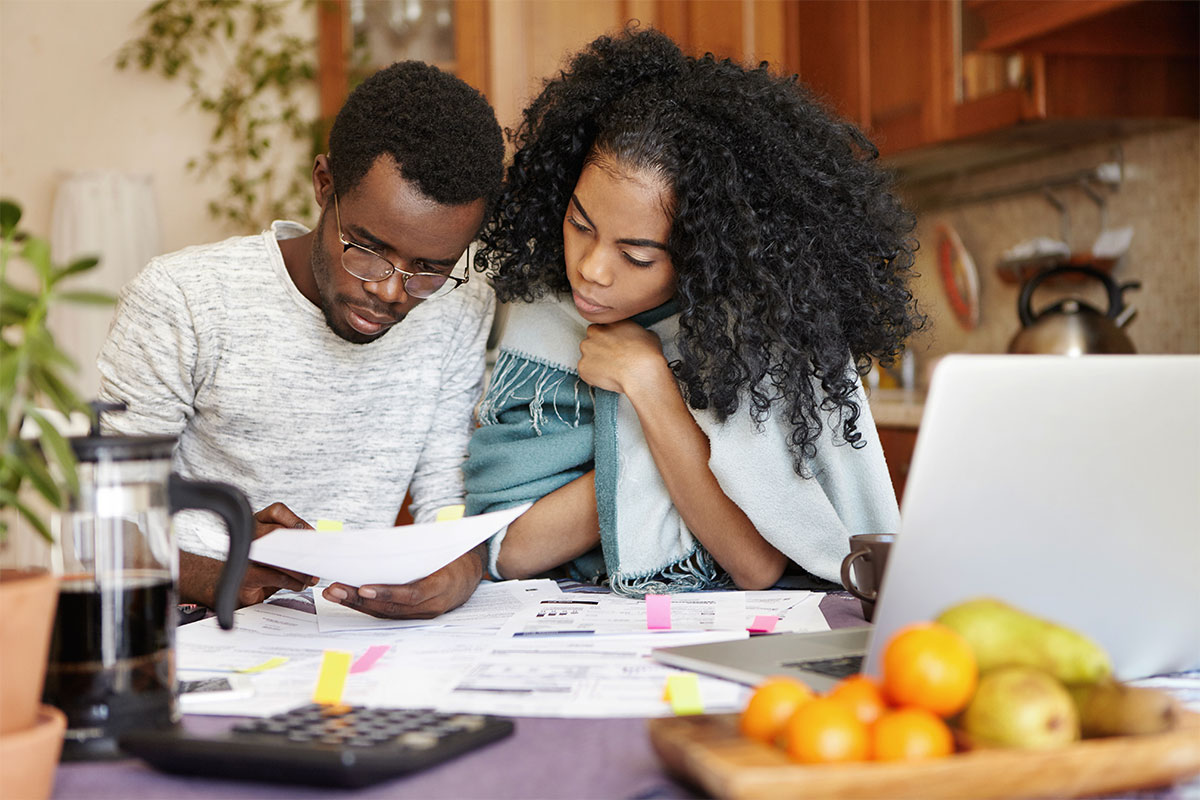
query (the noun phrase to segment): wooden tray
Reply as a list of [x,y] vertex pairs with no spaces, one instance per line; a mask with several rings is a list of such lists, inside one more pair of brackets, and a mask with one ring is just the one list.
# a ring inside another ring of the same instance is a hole
[[966,798],[1073,797],[1165,785],[1200,772],[1200,714],[1187,713],[1177,728],[1165,734],[1085,740],[1054,751],[980,750],[920,763],[864,763],[849,765],[801,765],[791,762],[782,751],[739,735],[736,715],[684,716],[649,720],[649,734],[659,758],[670,771],[720,799],[755,800],[770,798]]

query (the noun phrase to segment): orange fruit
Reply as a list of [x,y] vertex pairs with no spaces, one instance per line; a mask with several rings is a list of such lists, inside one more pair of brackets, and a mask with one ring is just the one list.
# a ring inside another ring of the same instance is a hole
[[807,685],[797,679],[781,676],[768,678],[755,689],[740,717],[740,729],[745,736],[773,744],[797,708],[813,699],[814,695]]
[[871,731],[873,758],[883,761],[910,761],[948,756],[954,752],[953,736],[949,728],[941,718],[932,712],[921,708],[910,707],[885,712],[873,725]]
[[868,760],[870,753],[869,727],[858,718],[853,709],[844,703],[829,697],[819,697],[799,707],[788,722],[784,731],[785,749],[789,757],[802,763],[832,763]]
[[978,670],[973,651],[965,639],[948,627],[932,621],[908,625],[896,632],[886,645],[882,661],[884,692],[891,703],[898,706],[914,706],[926,709],[943,717],[951,716],[964,708],[972,696],[978,680]]
[[844,678],[829,691],[827,696],[847,704],[864,724],[870,725],[886,710],[887,704],[881,688],[876,680],[864,674],[856,674]]

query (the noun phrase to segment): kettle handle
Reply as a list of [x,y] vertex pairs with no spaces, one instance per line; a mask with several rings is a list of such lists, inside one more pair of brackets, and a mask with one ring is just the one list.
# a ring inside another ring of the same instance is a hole
[[168,506],[171,514],[184,509],[198,509],[212,511],[223,519],[229,531],[229,550],[215,589],[215,609],[220,627],[227,630],[233,628],[233,615],[237,602],[237,595],[247,570],[249,552],[254,530],[254,519],[248,500],[240,490],[228,484],[214,482],[192,481],[172,472],[168,481]]
[[1023,327],[1031,326],[1040,315],[1035,316],[1030,308],[1030,304],[1034,290],[1046,279],[1068,273],[1077,273],[1093,278],[1104,284],[1108,295],[1108,308],[1104,316],[1114,320],[1124,308],[1123,291],[1141,287],[1137,281],[1118,286],[1111,276],[1092,267],[1065,265],[1040,272],[1028,280],[1022,288],[1018,300],[1018,314]]

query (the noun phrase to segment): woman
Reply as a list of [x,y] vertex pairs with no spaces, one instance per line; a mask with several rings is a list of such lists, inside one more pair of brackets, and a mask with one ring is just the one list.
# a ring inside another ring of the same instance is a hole
[[528,577],[568,563],[579,578],[607,578],[614,591],[628,595],[725,587],[768,588],[793,564],[821,578],[834,581],[851,533],[896,531],[899,513],[860,380],[874,359],[891,362],[920,322],[906,285],[913,257],[912,218],[894,199],[870,144],[855,128],[830,117],[795,80],[712,58],[690,59],[660,33],[630,31],[594,41],[526,108],[505,193],[484,235],[479,264],[494,267],[497,296],[513,304],[465,469],[469,514],[535,500],[534,507],[491,541],[491,571],[496,578]]

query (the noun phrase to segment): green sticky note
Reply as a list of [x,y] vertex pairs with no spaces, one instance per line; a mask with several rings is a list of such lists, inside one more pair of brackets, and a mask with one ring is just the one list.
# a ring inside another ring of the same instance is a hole
[[687,673],[668,676],[665,694],[667,699],[676,715],[684,715],[703,714],[704,710],[700,695],[697,675],[693,673]]
[[330,532],[343,530],[343,522],[336,520],[318,519],[315,528],[318,531],[326,531]]

